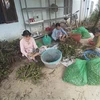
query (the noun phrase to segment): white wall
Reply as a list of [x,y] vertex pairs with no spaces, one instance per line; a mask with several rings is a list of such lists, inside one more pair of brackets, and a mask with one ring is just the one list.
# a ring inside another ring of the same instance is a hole
[[72,13],[75,13],[78,9],[79,11],[77,14],[78,14],[78,20],[79,20],[80,10],[80,8],[81,0],[73,0]]
[[90,11],[91,7],[91,2],[93,1],[94,3],[93,8],[92,6],[93,12],[97,6],[98,2],[98,0],[94,0],[90,0],[89,9],[90,7],[88,15],[89,17],[91,15]]
[[[58,12],[57,10],[56,15],[55,17],[55,12],[51,12],[51,13],[50,16],[51,14],[51,19],[54,19],[56,17],[57,18],[65,16],[64,15],[64,8],[58,8]],[[60,7],[63,7],[64,5],[64,0],[56,0],[56,5]],[[50,5],[54,3],[55,5],[55,0],[51,0],[50,3]],[[61,20],[55,20],[57,21],[52,21],[51,24],[55,22],[59,22]]]
[[[56,11],[57,17],[63,17],[64,15],[64,9],[62,8],[58,8],[58,9],[57,13]],[[64,5],[64,0],[60,0],[56,0],[57,1],[56,4],[58,6],[63,7]],[[51,13],[51,15],[52,17],[50,18],[55,18],[55,12]],[[55,0],[51,0],[50,3],[51,4],[56,3],[54,2]]]
[[[86,7],[88,2],[86,2],[87,0],[84,1],[84,0],[73,0],[73,10],[72,10],[72,13],[75,13],[76,11],[79,10],[79,12],[78,12],[78,21],[80,21],[83,20],[85,15],[86,15],[87,12],[86,12]],[[89,1],[89,0],[88,1]]]
[[[7,40],[14,39],[20,37],[21,37],[21,35],[24,29],[24,25],[22,15],[20,6],[19,1],[20,0],[13,0],[15,1],[15,5],[17,12],[18,18],[18,22],[14,23],[6,24],[0,24],[0,40]],[[80,1],[84,1],[82,0],[73,0],[73,6],[72,11],[73,13],[77,11],[78,10],[80,10],[80,12],[78,14],[79,19],[81,20],[84,15],[83,16],[84,12],[82,9],[84,8],[85,4]],[[41,0],[28,0],[28,6],[30,7],[34,7],[32,6],[37,7],[39,7],[40,6],[40,2],[39,1]],[[31,14],[30,13],[30,17],[33,16],[39,16],[39,19],[36,20],[41,20],[41,15],[40,11],[33,11],[33,15]],[[41,24],[39,25],[35,25],[32,27],[32,31],[35,31],[42,30],[42,26]],[[57,17],[61,17],[64,16],[64,10],[63,8],[59,8],[58,12],[57,13]],[[49,17],[48,10],[43,10],[43,19],[48,19]],[[55,0],[57,1],[57,5],[59,6],[63,6],[64,5],[64,1],[63,3],[64,0]],[[42,6],[44,7],[48,7],[48,3],[47,0],[42,0]],[[93,0],[94,1],[94,5],[93,9],[95,9],[96,6],[95,5],[97,4],[98,0]],[[55,13],[51,13],[51,15],[52,17],[50,18],[54,18],[55,17]],[[46,28],[49,24],[50,23],[45,23],[45,26]],[[53,2],[54,4],[54,0],[50,0],[51,5]],[[25,7],[25,6],[23,2],[23,7]],[[91,1],[93,1],[91,0],[89,0]],[[81,10],[80,9],[81,7]],[[26,19],[27,21],[27,18]]]
[[[82,21],[80,20],[85,20],[83,19],[90,16],[91,2],[92,1],[94,2],[93,8],[93,12],[95,10],[97,3],[98,5],[98,0],[85,0],[84,2],[84,0],[80,0],[80,15],[78,16],[80,16],[79,20]],[[89,10],[86,9],[89,8]]]
[[[98,1],[99,0],[93,0],[94,1],[94,5],[93,10],[97,7]],[[91,0],[91,1],[92,1],[92,0]]]
[[[33,7],[41,7],[42,4],[42,7],[48,7],[48,0],[42,0],[42,2],[40,5],[40,0],[28,0],[27,3],[28,8]],[[29,17],[32,18],[36,16],[39,16],[39,18],[36,18],[35,21],[42,20],[42,16],[40,8],[39,10],[34,10],[32,9],[27,11],[29,11],[28,14],[29,12]],[[55,12],[51,12],[49,17],[49,9],[44,9],[43,11],[42,9],[43,16],[43,20],[46,20],[51,18],[52,19],[56,18],[55,17]],[[42,29],[42,24],[37,24],[39,25],[33,25],[31,28],[32,32],[39,31],[43,30]],[[61,17],[64,16],[64,9],[63,8],[59,8],[57,14],[56,12],[57,16],[57,17]],[[56,3],[58,6],[62,7],[64,4],[64,0],[60,0],[56,0],[57,2]],[[45,22],[44,27],[44,28],[49,26],[50,24],[50,22]],[[24,12],[25,20],[26,21],[28,21],[27,14],[26,16],[26,12]],[[50,5],[54,3],[55,3],[55,0],[54,0],[50,0]],[[25,5],[24,0],[22,0],[23,8],[25,8]],[[54,22],[56,21],[52,21],[52,23]]]
[[19,3],[19,0],[13,0],[15,1],[15,5],[17,12],[18,18],[18,22],[7,24],[0,24],[0,40],[9,40],[20,37],[22,33],[23,29],[24,31],[23,19],[22,21],[22,16]]

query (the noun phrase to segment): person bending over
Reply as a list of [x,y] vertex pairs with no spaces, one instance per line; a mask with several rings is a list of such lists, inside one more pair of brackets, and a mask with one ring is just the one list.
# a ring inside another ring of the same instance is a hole
[[66,31],[65,32],[63,28],[61,28],[60,23],[56,23],[56,27],[53,31],[52,33],[52,37],[56,42],[57,40],[64,41],[66,37],[67,36],[69,35],[67,34]]
[[20,50],[23,56],[26,56],[29,60],[33,60],[37,62],[35,59],[36,56],[40,55],[39,52],[39,50],[34,39],[31,37],[31,33],[27,30],[25,30],[22,35],[23,37],[20,41]]
[[95,45],[91,46],[89,46],[85,49],[87,50],[90,49],[94,49],[98,52],[100,53],[100,30],[98,29],[99,28],[95,29],[94,37],[95,36],[93,40],[93,41]]

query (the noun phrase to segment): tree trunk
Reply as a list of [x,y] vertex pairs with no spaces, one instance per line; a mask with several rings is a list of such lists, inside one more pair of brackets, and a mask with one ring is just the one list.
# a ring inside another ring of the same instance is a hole
[[93,26],[93,28],[94,30],[97,25],[100,17],[100,11],[98,15],[98,16]]
[[100,17],[100,12],[99,12],[96,20],[92,28],[92,32],[95,33],[95,29],[99,21]]

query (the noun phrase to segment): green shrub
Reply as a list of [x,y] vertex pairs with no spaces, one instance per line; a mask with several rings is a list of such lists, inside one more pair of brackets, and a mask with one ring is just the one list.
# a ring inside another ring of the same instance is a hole
[[17,39],[11,42],[5,41],[0,41],[0,81],[5,78],[6,78],[8,74],[10,71],[10,69],[13,63],[21,59],[21,55],[20,51],[19,42],[21,40]]

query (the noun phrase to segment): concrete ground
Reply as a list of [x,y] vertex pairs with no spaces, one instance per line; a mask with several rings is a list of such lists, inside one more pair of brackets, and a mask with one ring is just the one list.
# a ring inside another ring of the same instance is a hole
[[76,86],[69,83],[63,82],[62,78],[65,67],[61,65],[58,66],[55,70],[53,69],[49,69],[45,67],[43,70],[43,71],[45,74],[45,78],[43,78],[40,84],[35,85],[30,82],[32,81],[21,81],[16,79],[16,70],[19,68],[20,64],[21,63],[18,63],[14,65],[16,66],[13,71],[9,76],[9,78],[2,81],[0,89],[0,100],[100,100],[100,86],[88,86],[90,85],[82,86]]

